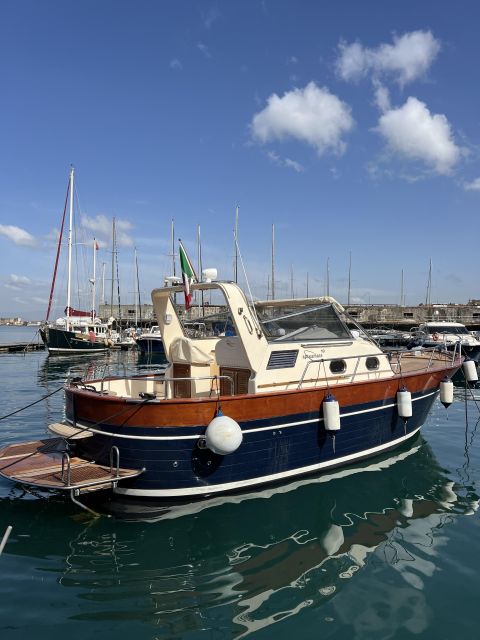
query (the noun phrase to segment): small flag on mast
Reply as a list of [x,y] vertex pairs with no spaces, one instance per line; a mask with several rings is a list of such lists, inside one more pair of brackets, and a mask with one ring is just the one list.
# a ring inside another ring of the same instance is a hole
[[179,251],[181,268],[183,281],[185,292],[185,309],[188,310],[191,304],[192,296],[190,289],[191,284],[197,282],[197,277],[194,269],[182,244],[181,240],[179,240]]

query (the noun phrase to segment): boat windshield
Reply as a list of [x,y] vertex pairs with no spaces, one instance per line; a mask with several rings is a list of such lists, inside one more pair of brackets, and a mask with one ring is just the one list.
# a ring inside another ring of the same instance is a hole
[[[301,309],[293,307],[289,309],[284,307],[280,309],[266,308],[260,312],[259,318],[268,341],[280,342],[287,341],[310,341],[344,339],[351,339],[352,335],[331,304],[326,304],[311,308]],[[274,311],[280,311],[281,315],[271,316]]]
[[470,334],[466,327],[462,325],[458,326],[452,326],[432,325],[428,325],[428,333],[449,334],[466,335]]

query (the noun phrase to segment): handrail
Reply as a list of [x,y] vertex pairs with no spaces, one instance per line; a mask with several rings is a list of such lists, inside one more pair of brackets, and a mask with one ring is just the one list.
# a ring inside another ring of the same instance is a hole
[[[177,377],[167,377],[160,373],[161,379],[160,381],[168,383],[184,381],[221,380],[227,380],[230,384],[230,395],[234,396],[234,382],[232,377],[225,375],[203,376]],[[126,377],[118,376],[113,376],[108,380],[121,380],[130,381],[135,380],[135,381],[154,378],[156,374],[146,374],[146,375],[124,376]],[[101,384],[100,391],[104,392],[104,386],[105,378],[101,378]]]
[[[401,373],[401,361],[403,356],[408,357],[415,353],[415,349],[410,350],[401,350],[389,352],[376,353],[371,353],[341,357],[331,357],[327,358],[321,357],[313,358],[309,358],[305,365],[304,370],[300,378],[297,389],[301,389],[308,369],[311,364],[317,363],[325,363],[337,360],[351,360],[356,359],[354,371],[349,375],[352,383],[357,374],[359,364],[361,359],[365,359],[369,357],[375,357],[384,356],[390,361],[390,368],[393,372],[393,365],[398,370],[393,373]],[[447,351],[441,351],[436,347],[426,349],[422,348],[421,353],[430,353],[430,357],[425,370],[429,370],[432,365],[434,353],[449,355]],[[456,352],[457,346],[456,344],[451,359],[452,365],[455,361],[457,356]],[[398,361],[392,365],[391,360],[395,355]],[[370,371],[372,373],[378,373],[382,370],[379,369]],[[317,381],[320,378],[317,375]]]
[[[71,484],[71,468],[70,457],[67,452],[63,452],[62,456],[62,460],[61,479],[65,484],[68,488]],[[65,462],[67,466],[66,471],[67,478],[65,482]]]
[[113,459],[115,454],[116,462],[116,478],[119,478],[119,465],[120,455],[119,450],[117,446],[112,446],[110,450],[110,472],[113,476]]
[[167,382],[186,381],[215,380],[220,380],[224,379],[230,382],[230,395],[234,396],[234,382],[232,376],[220,375],[216,375],[214,376],[205,376],[183,377],[167,377],[163,376],[161,380]]

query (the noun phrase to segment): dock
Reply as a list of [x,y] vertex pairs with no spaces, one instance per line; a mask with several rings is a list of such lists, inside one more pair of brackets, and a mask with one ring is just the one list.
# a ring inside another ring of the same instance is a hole
[[0,344],[0,353],[13,352],[39,351],[43,351],[45,349],[45,345],[42,343],[11,343],[9,344]]

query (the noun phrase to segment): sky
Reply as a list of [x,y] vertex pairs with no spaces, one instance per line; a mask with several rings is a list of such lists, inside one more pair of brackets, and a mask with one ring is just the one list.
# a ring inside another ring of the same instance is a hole
[[[93,238],[97,239],[97,294],[101,287],[99,274],[105,262],[105,291],[111,288],[111,223],[116,217],[119,279],[122,303],[133,301],[136,248],[142,302],[150,302],[150,292],[172,273],[171,225],[174,220],[176,254],[180,237],[195,266],[200,226],[203,267],[216,267],[219,279],[233,280],[235,210],[238,206],[239,282],[261,300],[270,295],[272,224],[275,228],[275,296],[316,296],[328,293],[346,303],[351,262],[351,303],[399,304],[402,292],[407,306],[425,302],[431,261],[431,301],[465,303],[480,296],[476,239],[480,229],[480,84],[478,79],[480,3],[467,0],[456,4],[442,0],[392,2],[288,0],[134,0],[2,0],[0,8],[0,317],[45,318],[70,166],[75,168],[75,225],[88,248],[85,277],[74,276],[82,297],[91,293]],[[65,305],[66,247],[62,244],[54,313],[59,317]]]

